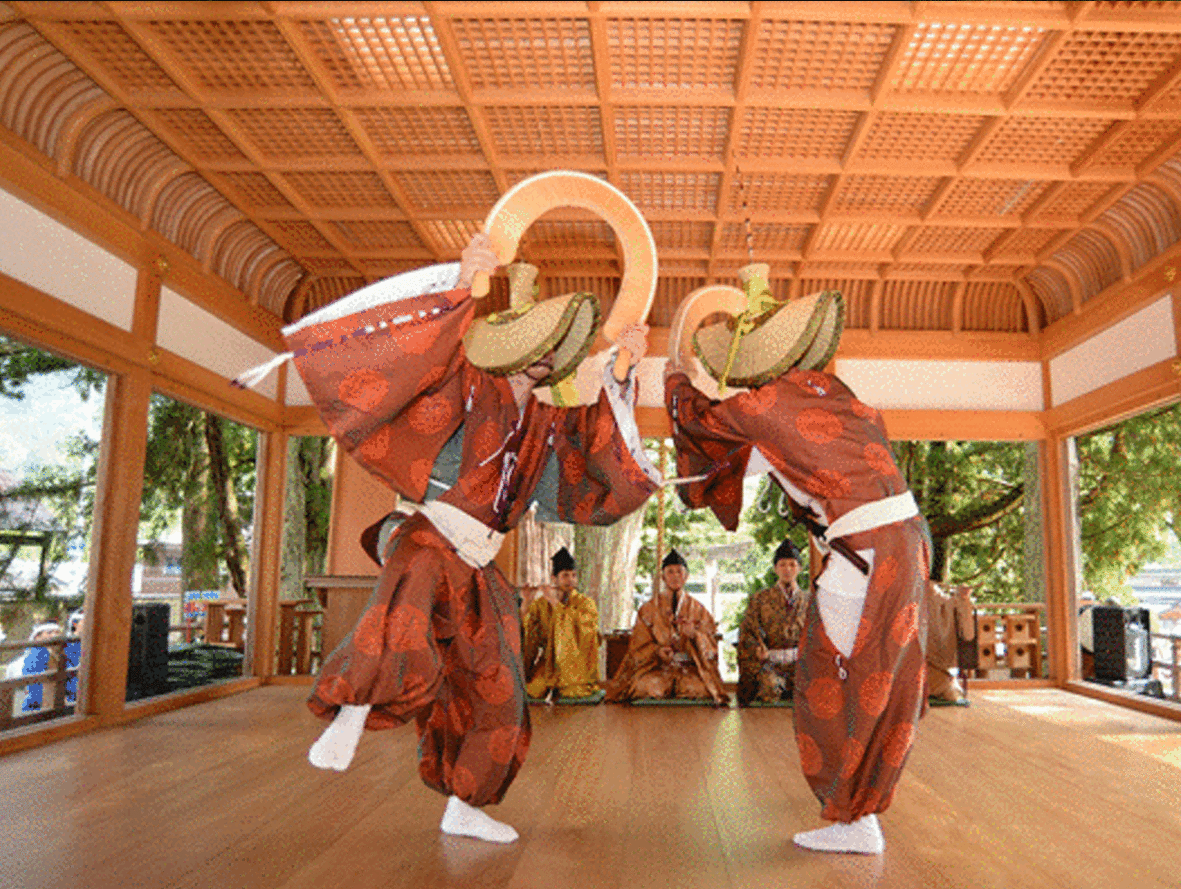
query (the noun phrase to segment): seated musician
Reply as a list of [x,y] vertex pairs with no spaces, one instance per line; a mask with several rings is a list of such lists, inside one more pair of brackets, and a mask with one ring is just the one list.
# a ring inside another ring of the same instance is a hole
[[715,621],[706,608],[684,590],[688,575],[687,564],[676,550],[671,550],[662,563],[663,588],[639,609],[631,636],[627,655],[607,688],[607,701],[624,702],[640,699],[706,699],[725,707],[729,702],[718,669],[717,633]]
[[801,568],[800,552],[792,541],[785,539],[775,551],[773,565],[777,580],[775,585],[752,595],[739,630],[738,645],[738,661],[739,667],[738,700],[741,707],[754,702],[769,703],[792,699],[799,642],[803,632],[808,599],[796,582]]
[[539,595],[531,602],[524,617],[522,654],[528,695],[535,699],[550,699],[555,695],[562,698],[587,698],[599,690],[598,676],[599,622],[596,602],[576,590],[577,575],[575,561],[567,549],[563,547],[551,557],[553,585],[542,587]]
[[975,639],[975,624],[970,586],[950,587],[950,594],[941,590],[936,582],[928,582],[928,622],[926,664],[928,695],[933,702],[956,704],[963,700],[964,696],[960,686],[950,671],[958,666],[957,639]]

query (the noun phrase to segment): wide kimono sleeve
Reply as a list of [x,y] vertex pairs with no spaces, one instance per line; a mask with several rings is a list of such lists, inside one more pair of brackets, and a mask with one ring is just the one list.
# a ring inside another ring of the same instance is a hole
[[702,479],[677,486],[682,500],[690,508],[710,507],[726,530],[736,531],[742,507],[743,481],[753,445],[749,438],[734,425],[726,421],[725,414],[717,409],[719,403],[710,400],[695,388],[686,374],[678,373],[667,378],[665,392],[666,404],[672,423],[678,476],[683,478],[701,476]]
[[553,445],[559,471],[555,510],[561,521],[587,525],[609,525],[641,507],[660,485],[663,478],[644,453],[634,415],[636,387],[632,378],[620,383],[613,378],[610,361],[605,365],[603,387],[597,403],[581,407],[562,409]]
[[457,288],[459,265],[454,263],[406,273],[370,286],[283,330],[295,364],[328,431],[350,456],[404,497],[422,501],[436,456],[463,421],[465,390],[481,372],[467,362],[461,341],[474,315],[470,290]]

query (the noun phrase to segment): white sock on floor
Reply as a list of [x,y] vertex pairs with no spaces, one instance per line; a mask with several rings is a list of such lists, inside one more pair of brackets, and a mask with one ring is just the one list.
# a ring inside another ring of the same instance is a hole
[[334,719],[310,749],[308,757],[312,765],[318,768],[345,771],[351,762],[364,729],[367,716],[370,710],[370,705],[343,705]]
[[451,835],[466,836],[497,843],[510,843],[518,839],[518,833],[509,825],[496,821],[479,809],[453,795],[449,798],[440,826],[443,832]]
[[876,815],[869,814],[851,823],[835,823],[830,826],[796,834],[793,839],[796,844],[802,847],[818,851],[856,853],[874,855],[882,854],[885,847],[884,838]]

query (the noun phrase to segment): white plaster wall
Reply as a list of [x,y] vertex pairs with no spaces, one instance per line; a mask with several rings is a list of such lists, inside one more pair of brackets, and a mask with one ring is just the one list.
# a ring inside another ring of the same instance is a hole
[[876,359],[838,359],[835,372],[857,395],[860,400],[879,409],[908,409],[1041,411],[1043,407],[1041,366],[1039,362],[998,362]]
[[313,402],[301,376],[293,364],[288,363],[285,404],[291,406],[311,406]]
[[24,283],[126,331],[131,331],[137,274],[134,268],[50,217],[0,189],[0,271]]
[[1177,347],[1171,293],[1129,317],[1054,358],[1050,362],[1052,405],[1057,406],[1161,361],[1177,356]]
[[[223,377],[229,382],[244,371],[269,361],[276,353],[190,302],[168,288],[162,288],[157,339],[158,345]],[[253,391],[275,399],[277,391],[277,370],[271,372]]]

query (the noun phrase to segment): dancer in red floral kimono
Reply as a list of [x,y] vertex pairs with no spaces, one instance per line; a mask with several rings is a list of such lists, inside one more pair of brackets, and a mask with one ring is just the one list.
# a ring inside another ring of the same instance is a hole
[[[476,235],[458,263],[428,267],[374,284],[284,330],[296,364],[329,430],[349,455],[406,499],[424,504],[396,528],[379,555],[382,567],[371,601],[349,637],[327,657],[308,703],[312,713],[333,721],[308,754],[315,766],[343,770],[351,760],[363,728],[380,731],[414,720],[420,740],[420,773],[424,783],[449,797],[441,830],[497,842],[512,842],[518,834],[478,808],[500,802],[526,755],[531,733],[520,655],[520,620],[516,593],[493,562],[502,538],[533,502],[558,521],[606,525],[639,508],[656,487],[660,476],[644,456],[635,422],[633,376],[617,381],[608,365],[598,403],[576,408],[558,408],[533,398],[533,388],[558,381],[575,370],[595,337],[599,311],[595,295],[580,293],[532,304],[530,274],[514,283],[513,309],[473,323],[472,276],[499,265],[486,235]],[[616,341],[637,362],[646,350],[646,327],[632,324]]]
[[[885,845],[876,816],[890,805],[925,705],[925,589],[930,555],[926,527],[894,461],[880,413],[862,402],[838,378],[810,367],[824,367],[835,351],[844,312],[840,294],[830,292],[790,303],[757,305],[753,328],[748,317],[699,330],[695,349],[710,377],[750,388],[714,401],[697,389],[677,359],[678,343],[670,343],[670,364],[666,376],[666,401],[673,423],[678,475],[702,477],[679,490],[690,507],[709,506],[727,529],[735,529],[741,509],[745,475],[768,473],[810,527],[826,558],[815,580],[795,681],[795,728],[802,769],[831,826],[795,835],[798,845],[825,851],[880,853]],[[766,266],[743,269],[748,292],[765,293]],[[746,335],[732,333],[746,321]]]

